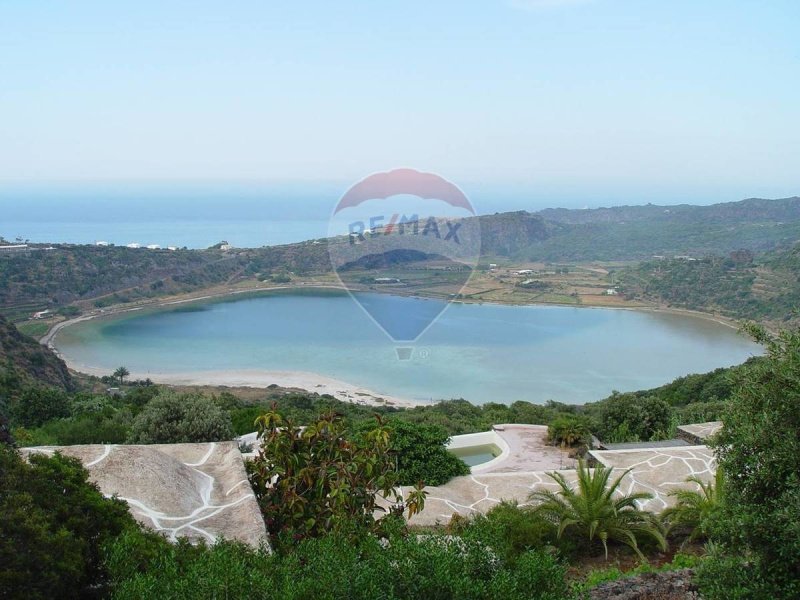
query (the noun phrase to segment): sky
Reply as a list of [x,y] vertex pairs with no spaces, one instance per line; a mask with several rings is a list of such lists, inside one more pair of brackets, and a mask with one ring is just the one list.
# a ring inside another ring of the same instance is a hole
[[405,166],[433,172],[477,190],[493,189],[576,198],[593,195],[614,200],[724,201],[752,197],[786,197],[800,193],[800,2],[735,0],[555,0],[365,1],[113,2],[1,0],[0,5],[0,187],[58,182],[292,182],[353,181],[373,172]]

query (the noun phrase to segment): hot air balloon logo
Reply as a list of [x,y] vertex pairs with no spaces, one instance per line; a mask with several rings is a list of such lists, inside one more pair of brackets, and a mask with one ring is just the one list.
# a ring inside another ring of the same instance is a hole
[[[480,224],[472,205],[460,188],[438,175],[405,168],[370,175],[350,187],[337,203],[330,220],[328,250],[333,269],[343,286],[374,323],[387,334],[392,341],[403,346],[398,351],[399,358],[409,358],[414,345],[435,322],[453,300],[459,299],[477,264],[480,254]],[[425,303],[392,301],[379,292],[388,292],[393,296],[421,296],[430,300]]]

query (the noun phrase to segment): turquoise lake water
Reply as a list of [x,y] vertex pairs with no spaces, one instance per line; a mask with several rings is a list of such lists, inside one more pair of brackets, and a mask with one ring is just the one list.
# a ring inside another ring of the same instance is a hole
[[[122,364],[133,372],[150,374],[253,369],[314,372],[369,388],[376,392],[425,401],[462,397],[475,403],[554,400],[580,404],[604,398],[613,390],[630,391],[663,385],[678,376],[741,363],[762,349],[729,327],[702,318],[640,311],[539,306],[451,304],[415,343],[411,360],[397,360],[397,344],[390,340],[347,294],[306,290],[302,293],[275,293],[231,300],[184,305],[180,308],[142,311],[121,317],[88,321],[63,329],[56,338],[56,347],[74,362],[110,371]],[[437,301],[369,293],[364,301],[397,322],[428,318]]]

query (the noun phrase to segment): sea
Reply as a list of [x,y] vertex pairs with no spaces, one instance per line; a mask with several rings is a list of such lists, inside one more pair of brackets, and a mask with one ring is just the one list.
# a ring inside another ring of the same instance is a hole
[[[257,247],[297,242],[326,237],[333,208],[353,182],[245,183],[123,183],[0,184],[0,236],[9,242],[94,244],[101,241],[117,245],[133,244],[184,247],[192,249],[206,248],[223,241],[237,247]],[[534,195],[528,189],[500,186],[471,185],[465,189],[478,215],[514,210],[534,211],[554,205],[554,200],[546,195]],[[584,207],[583,200],[560,199],[557,204],[570,207]],[[602,205],[602,199],[595,198],[590,205]]]

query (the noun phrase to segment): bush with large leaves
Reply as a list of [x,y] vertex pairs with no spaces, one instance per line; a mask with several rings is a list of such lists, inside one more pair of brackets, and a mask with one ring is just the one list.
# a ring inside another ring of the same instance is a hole
[[751,326],[746,329],[767,348],[767,357],[736,373],[734,391],[728,410],[723,417],[724,427],[714,442],[719,464],[725,471],[725,504],[713,520],[711,532],[714,551],[700,570],[701,591],[707,599],[736,598],[800,598],[800,331],[786,331],[775,337],[769,336],[763,329]]
[[416,487],[404,501],[398,490],[398,478],[393,458],[389,452],[391,429],[379,420],[377,428],[353,439],[347,438],[343,419],[331,411],[305,427],[300,427],[274,411],[257,418],[257,424],[261,445],[258,457],[249,464],[250,480],[271,534],[276,535],[278,544],[288,538],[295,541],[307,537],[316,537],[328,533],[360,534],[374,529],[376,522],[375,513],[387,510],[378,500],[382,496],[394,514],[400,516],[407,507],[411,516],[423,508],[425,492]]
[[613,469],[604,467],[589,469],[584,461],[580,461],[577,472],[577,489],[559,472],[548,474],[559,486],[558,492],[539,490],[530,494],[530,500],[535,503],[534,512],[548,519],[556,526],[558,539],[566,534],[576,536],[592,543],[600,542],[608,558],[608,541],[614,541],[630,547],[642,560],[646,559],[639,546],[641,539],[650,539],[664,550],[666,543],[660,524],[653,514],[639,509],[638,501],[652,498],[651,494],[643,492],[625,494],[620,491],[621,481],[625,473],[609,484]]

